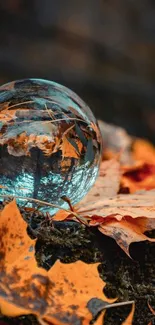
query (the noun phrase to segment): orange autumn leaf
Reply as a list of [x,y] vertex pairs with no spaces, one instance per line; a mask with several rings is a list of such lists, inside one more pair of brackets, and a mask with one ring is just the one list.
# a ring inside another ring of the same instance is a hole
[[80,216],[91,219],[89,225],[94,226],[99,225],[99,230],[103,233],[115,239],[119,246],[129,255],[129,245],[133,242],[148,240],[151,241],[155,241],[155,239],[152,239],[143,234],[145,233],[143,232],[155,229],[155,192],[153,189],[152,191],[144,192],[131,195],[120,195],[113,197],[97,201],[91,202],[90,203],[88,199],[88,203],[84,205],[78,205],[78,212]]
[[[89,226],[94,226],[98,227],[99,231],[115,239],[119,246],[129,255],[129,247],[132,242],[145,241],[143,240],[155,241],[144,234],[147,231],[155,229],[155,191],[151,191],[139,193],[132,195],[116,195],[117,193],[121,174],[119,164],[116,160],[102,162],[101,167],[100,174],[93,188],[81,202],[73,208],[79,217],[78,222],[82,216],[89,224]],[[64,212],[61,210],[54,216],[54,220],[59,220],[72,219],[76,220],[74,215],[72,213]],[[107,197],[111,195],[111,197]]]
[[[42,268],[37,266],[34,253],[35,240],[30,239],[26,232],[27,224],[22,218],[14,200],[1,211],[0,220],[0,232],[2,240],[0,250],[1,261],[0,274],[0,309],[2,314],[8,316],[16,316],[26,314],[33,314],[42,322],[52,323],[54,325],[72,324],[76,321],[82,325],[87,325],[98,312],[105,308],[105,305],[114,301],[105,297],[103,290],[105,284],[99,276],[97,268],[99,263],[89,265],[81,261],[64,265],[58,260],[48,272]],[[99,309],[93,308],[99,301]]]
[[122,192],[123,188],[128,188],[131,194],[141,189],[149,190],[155,188],[155,164],[141,163],[139,164],[134,165],[136,166],[122,167],[122,169],[123,175],[121,181],[121,190]]
[[137,218],[133,223],[133,219],[130,217],[125,217],[120,221],[118,221],[114,219],[114,218],[108,221],[108,220],[104,223],[103,223],[98,227],[99,231],[105,235],[109,236],[116,240],[117,244],[123,249],[128,256],[130,256],[129,251],[129,247],[131,243],[135,242],[146,241],[146,240],[153,241],[155,242],[155,239],[152,239],[143,234],[143,232],[151,228],[147,227],[147,223],[145,218]]
[[21,216],[16,204],[15,200],[14,200],[4,207],[4,208],[0,213],[0,239],[1,237],[0,246],[0,250],[1,254],[3,257],[1,260],[1,268],[3,264],[4,266],[8,265],[17,260],[24,252],[25,254],[24,250],[27,252],[34,247],[35,243],[35,241],[30,239],[27,235],[26,229],[27,227],[26,223]]
[[108,124],[100,120],[98,121],[102,136],[103,140],[103,148],[104,148],[103,152],[103,156],[105,159],[109,159],[116,158],[119,153],[121,164],[123,164],[132,163],[133,161],[131,154],[131,147],[133,140],[131,136],[122,128],[118,126],[110,124]]
[[132,325],[134,315],[135,309],[135,304],[133,304],[132,307],[131,311],[130,312],[130,313],[126,319],[121,325]]
[[[46,314],[44,318],[48,321],[52,322],[55,324],[60,324],[59,321],[62,321],[62,325],[66,323],[72,325],[76,321],[81,321],[81,324],[86,325],[92,320],[92,316],[94,317],[109,303],[115,301],[115,299],[107,299],[103,293],[103,288],[105,284],[99,277],[97,269],[98,263],[90,265],[85,263],[81,261],[77,261],[77,262],[69,264],[64,264],[57,262],[56,264],[48,273],[49,276],[56,285],[49,294],[51,295],[51,300],[54,301],[54,305],[50,303]],[[100,302],[100,306],[96,307],[98,302]],[[59,313],[56,316],[56,311]],[[59,295],[59,290],[61,291]],[[63,323],[63,318],[65,320]]]
[[78,145],[75,141],[74,146],[65,135],[64,137],[63,135],[62,142],[62,143],[59,148],[62,150],[62,155],[63,159],[65,157],[70,157],[78,159],[81,151],[82,149],[82,144],[79,140]]
[[141,139],[136,139],[134,143],[133,144],[133,150],[132,155],[135,161],[140,161],[144,163],[153,164],[155,164],[155,147],[149,142],[145,140]]
[[[150,191],[146,191],[129,195],[119,195],[112,197],[108,198],[104,198],[104,194],[99,200],[97,200],[94,192],[94,201],[89,199],[89,193],[87,196],[87,201],[85,200],[77,205],[76,206],[76,212],[78,216],[84,219],[89,222],[89,226],[93,226],[98,227],[99,231],[100,231],[106,235],[112,237],[125,252],[125,253],[129,255],[129,247],[132,242],[145,241],[143,240],[155,241],[155,240],[149,237],[144,234],[145,232],[150,230],[155,229],[155,191],[154,190]],[[66,218],[71,218],[72,211],[71,213],[65,214]],[[57,221],[60,212],[61,215],[61,221],[62,219],[62,209],[57,215]]]

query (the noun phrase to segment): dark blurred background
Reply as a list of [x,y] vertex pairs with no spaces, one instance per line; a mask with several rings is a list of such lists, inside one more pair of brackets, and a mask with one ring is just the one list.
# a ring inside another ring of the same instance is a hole
[[148,138],[155,141],[155,0],[42,0],[0,0],[0,84],[16,79],[31,77],[45,78],[64,84],[79,94],[89,105],[97,117],[125,128],[132,134]]

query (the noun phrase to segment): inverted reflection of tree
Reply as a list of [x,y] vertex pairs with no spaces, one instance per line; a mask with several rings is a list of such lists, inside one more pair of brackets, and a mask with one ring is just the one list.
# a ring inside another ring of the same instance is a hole
[[[71,163],[67,173],[66,174],[63,182],[63,186],[64,188],[66,183],[68,187],[70,186],[72,178],[73,173],[74,175],[75,169],[75,158],[69,158],[71,159]],[[70,180],[69,178],[70,176]]]

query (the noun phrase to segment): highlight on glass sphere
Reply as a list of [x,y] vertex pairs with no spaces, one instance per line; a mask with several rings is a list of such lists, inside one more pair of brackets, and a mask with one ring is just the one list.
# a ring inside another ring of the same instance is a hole
[[[87,105],[71,90],[57,83],[51,81],[39,79],[27,79],[11,82],[0,87],[0,195],[11,195],[16,197],[19,204],[25,204],[24,200],[18,200],[18,197],[31,198],[57,205],[63,208],[68,208],[68,204],[64,201],[63,196],[67,197],[73,205],[80,201],[87,193],[95,182],[98,173],[102,147],[101,135],[95,117]],[[56,213],[56,209],[48,206],[43,206],[41,211],[48,211],[52,214]],[[29,204],[29,206],[33,206],[33,203]]]

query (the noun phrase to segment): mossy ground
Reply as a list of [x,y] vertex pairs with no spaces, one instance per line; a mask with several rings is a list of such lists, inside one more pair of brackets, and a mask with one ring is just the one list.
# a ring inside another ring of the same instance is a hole
[[[57,222],[53,224],[47,220],[38,228],[33,227],[33,230],[29,228],[28,231],[31,236],[37,235],[38,239],[36,245],[36,257],[39,265],[47,269],[51,267],[57,259],[64,263],[73,262],[79,260],[89,263],[100,262],[98,269],[101,277],[106,283],[105,294],[109,297],[118,297],[118,301],[125,301],[134,300],[136,304],[136,308],[134,318],[133,325],[148,325],[150,321],[155,325],[155,316],[152,315],[148,307],[148,301],[155,309],[155,244],[146,242],[132,244],[130,248],[131,259],[121,250],[114,240],[103,235],[96,229],[91,229],[74,222]],[[124,321],[131,309],[131,305],[109,309],[106,313],[104,325],[119,325]],[[18,318],[10,319],[3,316],[0,320],[0,324],[19,325],[34,325],[38,324],[34,316],[23,316]],[[25,213],[25,218],[29,217]],[[33,220],[33,226],[36,224]]]

